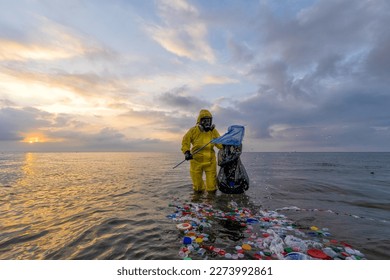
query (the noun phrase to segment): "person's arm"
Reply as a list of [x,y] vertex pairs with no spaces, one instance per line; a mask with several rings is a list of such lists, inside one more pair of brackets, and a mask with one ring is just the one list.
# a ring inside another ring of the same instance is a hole
[[191,145],[191,128],[183,137],[182,142],[182,146],[181,150],[183,153],[184,154],[188,151],[190,151]]

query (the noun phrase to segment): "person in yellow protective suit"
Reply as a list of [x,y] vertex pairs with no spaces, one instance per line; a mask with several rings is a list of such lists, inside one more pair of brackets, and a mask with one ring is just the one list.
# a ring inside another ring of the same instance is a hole
[[[214,144],[212,143],[205,145],[212,140],[219,137],[220,135],[212,121],[212,115],[208,110],[202,109],[199,114],[196,125],[188,130],[188,132],[183,137],[181,150],[185,155],[185,159],[190,161],[190,173],[193,184],[194,191],[201,192],[205,190],[209,192],[215,192],[217,188],[216,187],[216,158],[214,149],[214,145],[219,149],[223,148],[221,144]],[[206,176],[206,182],[203,181],[203,172]],[[206,146],[199,151],[197,151],[204,146]]]

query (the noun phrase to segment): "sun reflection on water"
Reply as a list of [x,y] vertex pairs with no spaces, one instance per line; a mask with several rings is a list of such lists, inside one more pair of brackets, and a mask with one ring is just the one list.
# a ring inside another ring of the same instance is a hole
[[[58,247],[66,251],[69,243],[89,232],[91,236],[86,237],[82,244],[74,245],[73,250],[66,258],[72,258],[87,247],[97,238],[109,238],[114,233],[110,232],[112,226],[118,230],[124,230],[128,227],[127,223],[107,225],[107,231],[93,232],[97,225],[106,223],[114,218],[126,221],[130,213],[138,224],[137,229],[147,228],[156,223],[145,221],[145,213],[151,208],[156,207],[159,198],[155,196],[155,191],[147,190],[156,184],[156,178],[149,172],[150,168],[158,169],[160,162],[151,163],[147,156],[141,153],[102,153],[98,154],[90,153],[25,153],[21,167],[21,176],[14,186],[14,195],[7,212],[2,218],[2,227],[10,234],[17,232],[18,239],[27,241],[14,246],[12,250],[12,258],[19,259],[43,259],[55,253]],[[144,199],[153,196],[156,200]]]

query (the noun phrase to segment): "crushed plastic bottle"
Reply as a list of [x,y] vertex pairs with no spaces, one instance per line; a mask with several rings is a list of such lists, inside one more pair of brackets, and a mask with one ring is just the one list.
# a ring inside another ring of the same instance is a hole
[[282,253],[284,252],[284,244],[283,240],[279,237],[274,237],[271,241],[269,248],[271,252],[275,254],[276,255],[278,259],[283,259],[284,257]]
[[290,247],[295,248],[295,250],[297,250],[301,252],[306,252],[308,247],[307,246],[305,242],[301,239],[297,237],[290,235],[289,235],[285,237],[284,241],[286,245]]
[[284,257],[284,260],[310,260],[311,258],[307,255],[303,253],[297,252],[293,252],[288,254]]
[[198,250],[198,254],[201,256],[203,256],[206,252],[207,251],[203,248],[201,248]]
[[338,257],[337,256],[338,254],[333,250],[331,249],[333,248],[327,247],[322,249],[324,250],[323,251],[324,253],[332,258]]
[[[254,213],[249,208],[239,207],[238,203],[231,201],[228,206],[231,207],[225,211],[215,209],[210,205],[203,203],[181,203],[177,199],[174,204],[169,205],[175,209],[173,214],[165,216],[177,224],[191,224],[191,230],[180,230],[180,245],[179,256],[184,259],[191,259],[191,257],[206,259],[210,258],[215,259],[237,259],[250,258],[259,260],[264,259],[286,259],[291,260],[320,258],[333,259],[364,259],[364,254],[343,241],[329,240],[324,237],[331,235],[328,228],[319,229],[318,227],[300,228],[285,216],[275,211],[260,210]],[[219,237],[215,232],[220,232],[218,228],[221,224],[236,227],[228,230],[237,234],[232,237],[231,242],[226,243],[218,241]],[[221,247],[222,244],[230,244],[225,248]]]

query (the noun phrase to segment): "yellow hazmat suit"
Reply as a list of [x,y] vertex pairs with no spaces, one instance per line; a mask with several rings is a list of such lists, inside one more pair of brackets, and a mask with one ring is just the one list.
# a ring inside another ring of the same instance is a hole
[[[201,110],[198,117],[196,125],[190,129],[184,136],[182,142],[182,152],[191,151],[193,158],[190,162],[190,173],[193,184],[194,191],[202,191],[206,190],[210,192],[216,191],[216,158],[214,150],[214,145],[219,149],[223,148],[221,144],[209,144],[200,151],[194,154],[196,151],[214,139],[220,136],[219,132],[215,129],[211,129],[210,131],[205,131],[200,124],[202,118],[212,118],[211,113],[207,110]],[[203,181],[203,171],[206,175],[206,182]]]

